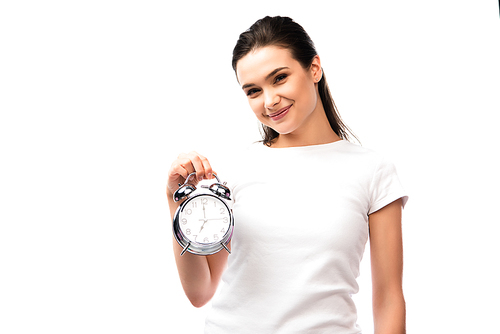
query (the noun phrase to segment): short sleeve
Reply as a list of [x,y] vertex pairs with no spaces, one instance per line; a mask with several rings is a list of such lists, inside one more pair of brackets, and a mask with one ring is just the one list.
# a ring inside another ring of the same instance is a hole
[[400,181],[395,167],[393,163],[384,159],[382,159],[379,164],[374,173],[370,188],[370,202],[368,215],[381,209],[391,203],[401,198],[404,207],[408,201],[408,197]]

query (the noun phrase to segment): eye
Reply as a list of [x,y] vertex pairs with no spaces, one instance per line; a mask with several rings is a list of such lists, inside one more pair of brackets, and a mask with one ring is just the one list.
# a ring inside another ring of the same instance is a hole
[[277,76],[276,75],[274,82],[274,83],[278,83],[282,81],[287,78],[287,75],[285,74],[281,74]]
[[259,92],[259,89],[253,88],[251,89],[249,89],[246,93],[247,96],[251,96]]

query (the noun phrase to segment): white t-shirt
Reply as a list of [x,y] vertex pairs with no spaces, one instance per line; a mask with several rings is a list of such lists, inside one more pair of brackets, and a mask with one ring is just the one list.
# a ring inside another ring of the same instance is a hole
[[356,280],[368,235],[368,215],[402,197],[404,205],[407,200],[393,165],[372,151],[343,140],[328,144],[287,148],[270,148],[260,143],[254,144],[244,153],[233,171],[235,179],[231,180],[235,226],[232,242],[232,250],[219,292],[214,299],[206,322],[205,333],[216,334],[263,334],[324,333],[349,334],[362,332],[357,323],[357,312],[351,296],[359,291]]

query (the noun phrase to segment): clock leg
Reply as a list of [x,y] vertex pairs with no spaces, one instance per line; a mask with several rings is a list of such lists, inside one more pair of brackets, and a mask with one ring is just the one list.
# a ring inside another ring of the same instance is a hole
[[190,245],[190,243],[188,243],[183,250],[180,255],[182,256],[187,250]]
[[221,244],[228,253],[231,254],[231,252],[226,246],[226,244],[225,246],[223,242],[221,242]]

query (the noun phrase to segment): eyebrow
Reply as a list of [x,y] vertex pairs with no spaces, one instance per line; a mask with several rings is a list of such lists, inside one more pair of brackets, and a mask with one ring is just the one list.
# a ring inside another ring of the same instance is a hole
[[[280,71],[284,69],[288,69],[288,67],[281,67],[277,68],[271,72],[265,77],[265,81],[266,81]],[[256,85],[252,83],[248,84],[246,84],[242,86],[242,89],[245,90],[245,89]]]

